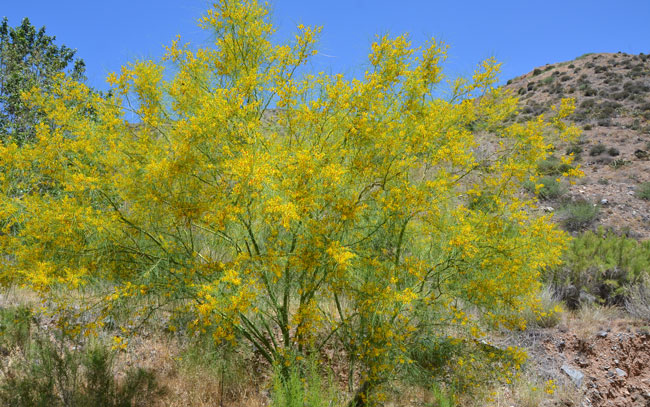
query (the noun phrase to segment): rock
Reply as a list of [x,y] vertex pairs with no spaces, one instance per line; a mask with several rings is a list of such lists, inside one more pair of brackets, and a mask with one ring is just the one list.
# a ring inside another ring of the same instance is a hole
[[608,333],[606,330],[602,330],[597,333],[597,337],[602,338],[603,338],[607,337]]
[[608,199],[601,199],[600,202],[601,205],[608,205],[609,203]]
[[580,367],[584,368],[588,366],[589,365],[589,361],[586,358],[582,357],[578,357],[573,361]]
[[573,368],[567,365],[562,365],[561,370],[566,374],[567,374],[576,386],[577,388],[581,387],[584,376],[584,375],[580,370],[576,369]]
[[554,210],[554,208],[550,206],[545,206],[547,207],[542,207],[542,210],[545,212],[553,212]]
[[627,375],[627,373],[621,369],[616,367],[615,372],[618,377],[626,377]]

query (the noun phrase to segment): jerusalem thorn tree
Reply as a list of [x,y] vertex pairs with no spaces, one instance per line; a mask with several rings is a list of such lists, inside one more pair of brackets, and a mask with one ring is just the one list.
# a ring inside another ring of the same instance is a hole
[[269,363],[284,365],[329,346],[345,350],[351,368],[357,369],[360,400],[412,359],[409,347],[422,333],[445,335],[451,326],[456,339],[479,339],[488,326],[519,326],[518,311],[534,305],[540,269],[557,264],[566,239],[520,192],[523,181],[537,178],[536,167],[558,138],[572,139],[577,132],[561,122],[573,105],[565,100],[553,117],[520,124],[512,119],[518,100],[494,86],[499,65],[490,59],[480,65],[471,79],[458,79],[440,88],[446,46],[435,41],[414,49],[407,36],[381,37],[372,45],[367,72],[358,79],[306,71],[321,29],[299,26],[294,40],[275,45],[267,8],[252,0],[225,0],[213,5],[199,23],[214,34],[214,46],[193,50],[176,40],[168,49],[163,62],[138,61],[109,76],[113,94],[102,97],[71,78],[60,75],[58,85],[47,93],[35,88],[22,95],[32,106],[41,109],[49,119],[38,125],[36,142],[19,146],[9,140],[0,147],[2,198],[0,209],[3,282],[23,282],[46,295],[59,286],[78,288],[100,280],[111,287],[100,303],[104,312],[129,299],[140,299],[141,314],[160,307],[191,317],[185,327],[210,333],[216,341],[248,341]]

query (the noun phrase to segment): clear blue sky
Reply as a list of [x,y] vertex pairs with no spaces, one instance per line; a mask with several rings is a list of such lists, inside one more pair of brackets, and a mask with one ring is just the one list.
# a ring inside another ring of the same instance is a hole
[[[507,0],[454,1],[444,0],[337,0],[323,1],[271,0],[274,22],[279,26],[279,36],[287,36],[298,23],[324,26],[319,49],[314,65],[316,69],[353,74],[363,68],[374,34],[409,32],[414,43],[419,45],[432,36],[451,45],[446,72],[450,75],[469,74],[480,60],[494,55],[503,64],[502,81],[527,72],[540,65],[568,60],[588,52],[605,52],[650,53],[650,0]],[[196,21],[209,5],[206,0],[103,0],[0,0],[0,16],[8,16],[10,25],[17,26],[27,16],[36,27],[45,26],[47,33],[57,37],[57,42],[78,50],[77,55],[86,61],[89,85],[106,90],[105,75],[138,58],[158,58],[177,33],[194,45],[205,45],[210,37],[196,26]]]

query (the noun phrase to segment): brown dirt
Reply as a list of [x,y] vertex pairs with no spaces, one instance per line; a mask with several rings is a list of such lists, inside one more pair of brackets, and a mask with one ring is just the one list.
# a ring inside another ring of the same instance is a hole
[[583,392],[581,405],[596,407],[650,407],[650,330],[625,320],[615,320],[597,330],[584,334],[563,327],[528,333],[528,338],[523,341],[528,342],[529,354],[536,369],[544,376],[553,378],[557,381],[574,386],[567,374],[562,371],[562,367],[566,366],[578,371],[584,375],[579,391]]

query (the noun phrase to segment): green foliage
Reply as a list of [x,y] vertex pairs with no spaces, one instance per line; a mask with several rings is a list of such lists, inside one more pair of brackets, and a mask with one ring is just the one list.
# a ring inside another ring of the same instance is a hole
[[26,17],[18,27],[10,27],[6,16],[0,25],[0,141],[10,137],[19,144],[33,139],[35,135],[35,125],[44,119],[44,114],[24,103],[20,93],[29,91],[36,86],[46,90],[51,88],[55,83],[55,75],[66,72],[76,80],[84,79],[85,64],[81,59],[74,59],[76,51],[65,46],[56,46],[55,38],[45,34],[45,26],[37,30]]
[[281,366],[276,366],[273,378],[273,384],[271,396],[271,407],[329,407],[339,405],[340,401],[339,392],[331,378],[324,379],[319,371],[317,360],[313,357],[308,359],[305,363],[294,363],[291,367]]
[[644,182],[646,183],[641,183],[636,189],[635,195],[639,198],[641,199],[650,201],[650,182]]
[[596,232],[588,231],[573,239],[569,248],[563,258],[564,264],[559,267],[552,268],[547,275],[549,281],[569,304],[574,307],[578,305],[580,292],[586,292],[594,296],[601,302],[609,304],[620,304],[627,298],[630,288],[636,286],[642,279],[647,277],[650,267],[650,241],[640,242],[634,239],[601,230]]
[[616,169],[618,169],[626,165],[628,162],[621,158],[613,160],[609,165],[613,168]]
[[572,155],[579,156],[583,151],[583,147],[576,143],[574,143],[568,146],[566,150],[566,154],[569,155],[574,154]]
[[[536,181],[528,181],[524,183],[524,188],[531,193],[536,193],[540,200],[552,200],[560,198],[567,192],[567,187],[557,180],[557,177],[549,176],[545,176]],[[536,188],[539,184],[543,185],[540,189]]]
[[20,307],[14,307],[0,308],[0,348],[9,349],[16,347],[23,349],[28,345],[31,335],[31,330],[32,314],[30,309],[21,305]]
[[607,150],[607,147],[601,143],[598,143],[590,148],[589,153],[590,156],[597,156],[601,154]]
[[227,343],[217,344],[209,334],[200,334],[190,339],[180,354],[179,365],[182,371],[190,377],[200,377],[204,375],[210,376],[218,381],[220,387],[219,392],[221,397],[235,397],[247,388],[255,378],[250,369],[252,362],[246,352]]
[[[84,344],[72,341],[58,329],[42,332],[29,327],[33,321],[29,311],[22,307],[3,310],[0,314],[1,325],[0,330],[2,347],[7,347],[3,351],[11,361],[0,363],[0,404],[9,406],[22,407],[40,406],[45,407],[83,407],[87,406],[124,407],[147,406],[156,398],[164,394],[164,389],[159,386],[153,373],[143,369],[131,369],[125,372],[125,377],[118,382],[115,378],[114,365],[114,353],[99,342],[88,342]],[[11,352],[12,345],[20,348],[21,352]]]
[[433,402],[430,406],[433,407],[453,407],[457,405],[453,393],[452,394],[446,389],[438,383],[434,383],[431,387]]
[[595,221],[599,212],[599,207],[587,201],[576,201],[578,202],[567,203],[562,209],[563,224],[568,231],[576,231],[585,228]]
[[[553,155],[552,155],[543,160],[538,163],[538,172],[543,175],[560,175],[570,172],[574,167],[569,164],[564,162],[559,158]],[[579,146],[574,144],[573,146],[580,148],[580,152],[582,150]]]

